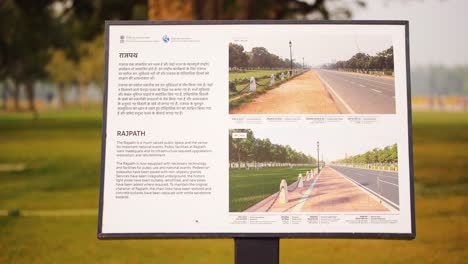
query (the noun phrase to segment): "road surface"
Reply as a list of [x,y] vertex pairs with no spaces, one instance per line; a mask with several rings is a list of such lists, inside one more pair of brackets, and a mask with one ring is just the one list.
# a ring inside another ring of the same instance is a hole
[[338,166],[330,166],[334,169],[339,172],[343,175],[351,179],[374,192],[391,202],[398,206],[399,206],[398,176],[397,172],[375,170],[355,168],[346,167]]
[[334,94],[335,100],[344,105],[348,112],[358,114],[395,114],[395,87],[393,78],[370,76],[371,75],[349,73],[343,72],[323,70],[316,70],[317,73],[324,82],[328,85],[332,95]]

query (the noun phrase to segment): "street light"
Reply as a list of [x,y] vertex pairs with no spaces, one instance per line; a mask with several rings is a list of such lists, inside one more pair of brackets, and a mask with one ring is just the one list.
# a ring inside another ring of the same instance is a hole
[[291,75],[292,73],[293,66],[292,55],[292,43],[293,42],[289,41],[290,53],[290,65]]
[[302,58],[303,60],[303,65],[302,69],[304,70],[305,68],[304,64],[305,66],[304,61],[304,57]]
[[319,161],[320,163],[319,148],[319,141],[317,141],[317,169],[319,173],[320,171],[320,165]]

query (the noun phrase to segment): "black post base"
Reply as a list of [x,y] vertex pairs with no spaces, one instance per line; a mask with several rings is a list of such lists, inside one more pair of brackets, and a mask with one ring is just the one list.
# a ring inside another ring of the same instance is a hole
[[235,238],[235,264],[279,264],[279,238]]

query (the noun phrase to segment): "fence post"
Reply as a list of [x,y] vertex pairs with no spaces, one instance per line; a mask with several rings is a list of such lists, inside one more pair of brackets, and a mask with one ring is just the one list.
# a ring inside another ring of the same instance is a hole
[[256,92],[256,82],[254,77],[251,77],[250,80],[250,87],[249,87],[251,92]]
[[287,183],[285,179],[282,179],[280,184],[279,193],[279,202],[282,203],[287,203],[288,201],[288,188]]
[[298,186],[296,186],[300,188],[304,187],[303,179],[302,174],[299,174],[298,179]]
[[271,74],[270,79],[271,77],[270,81],[270,85],[273,85],[275,82],[275,75],[273,74]]
[[285,77],[284,72],[282,72],[280,76],[281,81],[283,81]]

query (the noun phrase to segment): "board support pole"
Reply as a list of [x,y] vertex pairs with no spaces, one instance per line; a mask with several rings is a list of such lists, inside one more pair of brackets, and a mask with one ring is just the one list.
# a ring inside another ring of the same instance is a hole
[[279,238],[275,237],[273,238],[235,238],[235,264],[279,264]]

